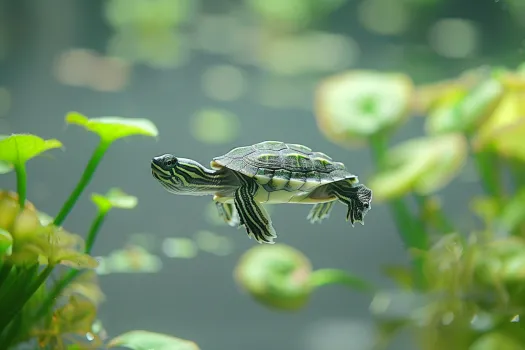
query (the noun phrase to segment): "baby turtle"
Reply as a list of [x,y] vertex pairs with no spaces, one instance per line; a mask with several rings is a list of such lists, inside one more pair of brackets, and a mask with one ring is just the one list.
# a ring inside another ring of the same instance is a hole
[[315,152],[303,145],[272,141],[265,141],[253,145],[235,148],[226,154],[212,159],[210,165],[212,169],[208,169],[194,160],[182,158],[169,154],[154,157],[151,162],[152,174],[166,190],[174,194],[199,196],[212,195],[220,215],[231,227],[244,226],[249,236],[254,238],[260,243],[272,243],[276,235],[271,219],[261,203],[277,204],[284,203],[313,204],[307,218],[311,223],[319,222],[328,217],[336,200],[346,205],[348,209],[346,217],[354,227],[354,222],[364,223],[364,217],[371,207],[372,191],[364,185],[358,183],[358,177],[348,172],[343,163],[334,161],[328,156],[320,152]]

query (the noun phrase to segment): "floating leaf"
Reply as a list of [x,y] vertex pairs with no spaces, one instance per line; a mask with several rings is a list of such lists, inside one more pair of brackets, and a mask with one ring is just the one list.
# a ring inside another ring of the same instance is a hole
[[299,251],[287,245],[280,244],[273,246],[262,246],[251,248],[239,260],[234,273],[237,283],[251,295],[256,300],[267,306],[283,310],[296,310],[301,308],[308,302],[312,288],[310,278],[312,271],[311,265],[306,256]]
[[86,129],[97,134],[106,142],[112,142],[118,139],[135,135],[144,135],[153,137],[157,137],[158,131],[155,125],[150,120],[141,118],[106,117],[88,119],[87,117],[77,112],[69,112],[66,117],[66,122],[70,124],[76,124],[82,126]]
[[411,191],[424,195],[431,194],[448,184],[455,175],[457,175],[466,160],[467,154],[467,144],[465,138],[459,134],[446,134],[436,136],[409,140],[388,151],[386,158],[385,169],[371,178],[369,182],[374,194],[374,199],[381,201],[399,197]]
[[62,147],[61,142],[55,139],[45,140],[37,136],[29,134],[13,134],[0,140],[0,160],[15,165],[22,165],[32,158],[33,158],[48,150]]
[[356,140],[362,140],[385,130],[393,129],[401,123],[408,117],[413,89],[413,84],[409,77],[401,74],[388,74],[369,71],[352,71],[347,73],[331,77],[321,84],[317,92],[316,105],[318,126],[328,139],[344,144],[349,144]]
[[199,350],[199,347],[194,342],[158,333],[141,330],[135,330],[120,335],[114,338],[109,342],[108,347],[115,347],[119,346],[128,348],[134,350]]
[[185,238],[176,238],[168,237],[170,238],[165,238],[162,244],[162,249],[165,255],[170,258],[192,258],[196,256],[198,251],[198,248],[195,243],[191,239]]
[[197,140],[205,143],[214,144],[222,144],[234,141],[238,136],[240,128],[239,118],[234,114],[228,111],[212,109],[203,109],[193,116],[190,121],[190,131]]
[[142,247],[134,245],[129,245],[123,249],[115,250],[108,256],[101,259],[99,267],[97,269],[97,273],[101,274],[118,273],[156,273],[162,268],[162,262],[159,257],[150,253]]
[[0,228],[0,257],[1,257],[5,255],[11,255],[12,251],[13,239],[10,233],[4,229]]
[[456,99],[441,104],[430,113],[426,125],[427,131],[431,134],[437,134],[453,132],[468,132],[481,123],[489,116],[490,116],[503,96],[504,90],[503,84],[499,81],[495,79],[491,79],[482,82],[471,91],[466,96],[456,95]]
[[125,193],[117,188],[111,188],[106,195],[94,194],[92,196],[92,200],[97,206],[101,211],[105,212],[109,211],[113,207],[124,209],[132,209],[137,205],[138,201],[137,197],[132,196]]

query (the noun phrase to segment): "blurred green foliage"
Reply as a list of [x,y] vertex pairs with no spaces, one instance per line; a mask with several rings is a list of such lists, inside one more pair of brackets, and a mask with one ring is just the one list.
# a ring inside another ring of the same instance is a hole
[[[520,320],[525,308],[525,125],[525,72],[522,66],[515,70],[500,68],[471,70],[457,79],[414,87],[410,77],[399,74],[364,71],[343,72],[320,83],[316,100],[317,119],[320,130],[331,142],[348,147],[370,147],[377,168],[369,180],[375,202],[386,204],[390,209],[399,234],[412,261],[411,266],[387,266],[383,272],[397,284],[398,289],[386,290],[376,287],[360,288],[365,292],[371,292],[371,310],[377,321],[376,349],[382,349],[402,329],[410,329],[420,349],[435,350],[448,348],[478,350],[525,349],[525,329]],[[262,304],[283,310],[298,310],[305,304],[315,289],[310,287],[315,280],[308,259],[298,251],[279,245],[275,247],[253,248],[239,261],[236,274],[239,285]],[[464,232],[442,211],[443,201],[438,198],[440,191],[450,185],[460,173],[468,159],[473,159],[484,193],[470,199],[470,208],[463,215],[477,216],[481,223]],[[426,134],[391,146],[391,136],[412,117],[425,118]],[[354,278],[351,288],[367,285],[363,279]],[[409,200],[416,200],[417,211],[409,209]],[[510,183],[503,178],[505,173],[512,175]],[[334,278],[327,283],[340,283],[342,279]],[[347,271],[338,271],[343,276],[349,276]]]
[[[22,344],[40,349],[75,350],[122,346],[132,349],[198,349],[197,345],[191,342],[147,331],[133,331],[109,340],[97,318],[97,309],[105,297],[99,287],[95,270],[100,264],[90,253],[106,217],[113,208],[132,209],[137,205],[137,198],[127,194],[117,188],[111,188],[106,195],[93,194],[92,199],[98,210],[85,238],[67,231],[61,226],[94,175],[104,155],[113,142],[121,138],[137,135],[156,137],[158,133],[154,124],[147,119],[113,117],[95,118],[90,119],[77,112],[71,112],[65,117],[68,124],[77,124],[98,135],[100,140],[79,181],[59,212],[54,218],[37,210],[31,202],[26,199],[26,185],[27,181],[26,162],[48,150],[62,147],[62,143],[56,139],[46,140],[32,134],[14,134],[0,138],[0,161],[5,164],[3,174],[15,172],[17,179],[17,193],[0,190],[0,301],[0,344],[2,349],[13,349]],[[64,265],[67,270],[54,276],[59,265]]]

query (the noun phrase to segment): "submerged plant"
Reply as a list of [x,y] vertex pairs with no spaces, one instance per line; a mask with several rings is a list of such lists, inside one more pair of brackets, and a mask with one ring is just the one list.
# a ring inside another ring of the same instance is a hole
[[[52,217],[40,211],[27,199],[26,186],[28,176],[25,164],[33,158],[49,150],[63,147],[59,140],[45,140],[35,135],[25,134],[14,134],[0,138],[0,170],[4,174],[14,171],[17,179],[17,193],[0,190],[0,301],[0,343],[3,349],[11,349],[20,344],[28,344],[43,349],[89,349],[122,346],[134,349],[199,349],[193,342],[145,331],[133,331],[108,340],[97,317],[97,310],[104,297],[98,285],[94,270],[98,265],[98,261],[90,255],[104,221],[112,208],[133,209],[137,204],[137,198],[126,194],[121,189],[113,188],[105,195],[93,194],[92,199],[99,210],[84,238],[63,228],[63,224],[96,172],[98,166],[112,143],[121,138],[137,135],[156,137],[158,132],[154,124],[145,119],[112,117],[90,119],[73,111],[66,116],[68,124],[77,124],[98,135],[100,141],[75,188],[56,216]],[[60,264],[65,271],[59,271]]]
[[[491,72],[479,70],[467,80],[464,75],[458,81],[412,88],[409,78],[402,75],[365,71],[350,72],[330,78],[320,85],[317,98],[317,117],[320,130],[330,140],[343,146],[370,145],[376,168],[369,181],[375,201],[389,205],[399,233],[412,259],[411,266],[387,266],[383,272],[398,284],[395,290],[364,289],[372,293],[370,309],[377,321],[376,349],[384,348],[400,329],[411,329],[420,349],[438,350],[447,348],[477,350],[524,349],[525,333],[520,318],[525,311],[525,112],[525,70],[495,69]],[[254,247],[239,262],[236,274],[238,283],[258,301],[268,306],[285,310],[296,310],[305,305],[314,288],[315,274],[324,275],[323,269],[313,272],[306,256],[290,247]],[[484,193],[470,199],[470,208],[462,215],[477,216],[481,225],[472,226],[469,230],[462,229],[441,210],[442,202],[436,195],[455,180],[470,159],[474,161]],[[390,135],[413,115],[426,115],[425,135],[390,146]],[[330,270],[332,275],[347,276],[345,271]],[[410,210],[408,204],[412,199],[417,205],[416,211]],[[511,175],[511,184],[504,180],[506,173]]]

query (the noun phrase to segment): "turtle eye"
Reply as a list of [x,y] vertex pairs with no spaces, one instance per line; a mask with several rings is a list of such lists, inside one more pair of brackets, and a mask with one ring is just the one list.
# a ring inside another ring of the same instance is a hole
[[177,159],[173,157],[174,158],[168,158],[165,162],[165,166],[172,166],[176,164],[177,160]]

